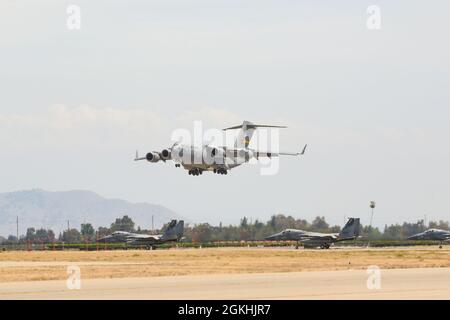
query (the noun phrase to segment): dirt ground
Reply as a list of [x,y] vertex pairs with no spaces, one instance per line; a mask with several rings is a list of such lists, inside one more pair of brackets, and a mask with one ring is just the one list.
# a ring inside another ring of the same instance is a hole
[[337,248],[329,250],[297,250],[290,248],[229,248],[157,250],[97,251],[88,252],[84,251],[20,251],[0,252],[0,282],[51,280],[67,279],[67,265],[79,265],[81,272],[81,276],[86,279],[137,277],[152,277],[178,275],[186,275],[289,272],[310,271],[325,271],[354,269],[364,269],[373,264],[383,269],[410,268],[450,267],[450,245],[440,249],[436,246],[378,249]]

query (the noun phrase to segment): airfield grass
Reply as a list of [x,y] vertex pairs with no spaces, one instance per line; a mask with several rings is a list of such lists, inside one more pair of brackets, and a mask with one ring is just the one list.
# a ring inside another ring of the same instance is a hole
[[0,252],[0,282],[51,280],[58,280],[67,279],[67,265],[79,265],[82,278],[103,278],[148,277],[179,275],[196,275],[242,273],[258,273],[320,271],[355,269],[365,269],[369,266],[375,265],[383,269],[392,268],[409,268],[450,267],[450,245],[443,248],[427,247],[377,249],[373,248],[365,249],[300,250],[281,248],[220,248],[153,250],[93,251],[12,251]]

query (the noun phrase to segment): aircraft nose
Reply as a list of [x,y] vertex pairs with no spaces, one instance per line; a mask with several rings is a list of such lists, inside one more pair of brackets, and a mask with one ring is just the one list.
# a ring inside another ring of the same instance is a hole
[[265,237],[265,240],[278,240],[280,235],[280,233],[278,233]]

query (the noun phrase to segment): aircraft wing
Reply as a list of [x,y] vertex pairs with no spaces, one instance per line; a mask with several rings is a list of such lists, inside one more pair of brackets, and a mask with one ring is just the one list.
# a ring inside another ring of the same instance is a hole
[[268,157],[268,158],[280,156],[295,156],[304,155],[306,151],[307,145],[305,145],[301,152],[272,152],[264,151],[252,150],[256,158],[263,157]]
[[141,235],[135,235],[127,237],[127,242],[154,242],[159,240],[161,236],[159,235],[147,235],[143,234]]
[[336,241],[337,237],[334,235],[322,235],[320,234],[316,235],[312,234],[310,235],[306,235],[300,240],[304,240],[306,241],[311,240],[315,240],[332,241]]
[[223,149],[228,157],[237,158],[237,157],[248,158],[254,157],[257,159],[260,157],[266,157],[270,158],[275,157],[287,155],[285,156],[295,156],[304,155],[306,151],[307,145],[305,145],[301,152],[279,152],[261,151],[252,149],[248,149],[240,148],[242,149],[229,148],[227,147]]

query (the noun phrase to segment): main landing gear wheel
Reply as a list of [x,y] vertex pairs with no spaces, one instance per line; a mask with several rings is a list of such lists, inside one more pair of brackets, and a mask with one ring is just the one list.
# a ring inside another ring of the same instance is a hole
[[191,175],[197,176],[202,174],[203,172],[203,170],[197,168],[189,170],[188,174]]
[[218,174],[222,174],[223,176],[223,174],[227,175],[227,170],[223,169],[214,169],[213,172]]

